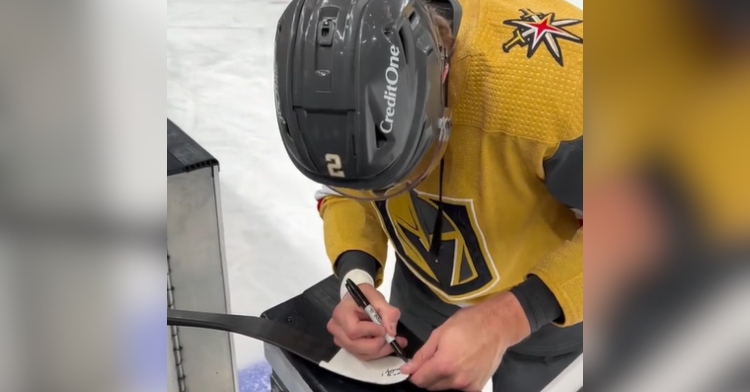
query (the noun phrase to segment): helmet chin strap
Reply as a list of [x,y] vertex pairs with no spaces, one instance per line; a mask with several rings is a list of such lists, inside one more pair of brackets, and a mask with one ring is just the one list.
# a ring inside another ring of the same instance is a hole
[[434,257],[434,261],[438,263],[439,257],[440,246],[442,242],[442,233],[443,211],[443,179],[444,167],[443,160],[441,158],[439,170],[439,196],[437,214],[434,224],[430,247],[430,252]]
[[[440,246],[442,242],[443,205],[443,186],[444,164],[444,159],[441,157],[439,169],[439,178],[438,207],[433,229],[430,247],[430,252],[434,257],[435,262],[439,261]],[[443,127],[450,127],[450,111],[448,108],[447,80],[449,71],[449,62],[446,60],[442,76],[443,91],[445,112],[448,116],[442,120],[447,122],[440,125]],[[445,53],[443,53],[443,58],[445,59]]]
[[450,111],[448,107],[448,85],[447,83],[449,71],[449,63],[445,61],[444,69],[442,73],[442,79],[441,83],[443,100],[444,116],[448,121],[452,120],[450,114],[445,116],[445,113],[450,113]]

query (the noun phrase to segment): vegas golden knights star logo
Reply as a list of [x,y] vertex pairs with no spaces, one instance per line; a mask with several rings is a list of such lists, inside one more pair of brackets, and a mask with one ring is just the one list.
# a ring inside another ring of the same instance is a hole
[[571,19],[555,19],[555,13],[536,13],[527,9],[522,9],[520,19],[508,20],[502,22],[506,25],[515,27],[512,38],[505,42],[502,47],[503,51],[507,53],[517,46],[527,48],[527,58],[531,58],[543,44],[558,64],[563,67],[563,54],[558,40],[560,39],[582,44],[584,40],[563,28],[566,27],[581,24],[583,20]]
[[384,225],[399,257],[422,281],[447,299],[458,301],[464,301],[481,296],[493,287],[499,280],[498,273],[486,248],[486,244],[478,224],[471,200],[449,199],[445,197],[442,204],[443,220],[440,246],[437,259],[430,252],[434,223],[437,216],[439,202],[437,198],[412,191],[408,194],[375,203]]

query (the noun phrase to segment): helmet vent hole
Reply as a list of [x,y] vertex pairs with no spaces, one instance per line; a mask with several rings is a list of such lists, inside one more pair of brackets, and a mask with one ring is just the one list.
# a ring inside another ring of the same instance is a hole
[[405,64],[409,64],[411,58],[411,54],[412,45],[410,45],[411,31],[404,26],[399,31],[399,38],[402,44],[403,50],[403,56]]
[[387,139],[386,134],[381,130],[380,125],[381,124],[375,123],[376,148],[379,149],[386,143]]
[[415,28],[419,22],[419,16],[416,11],[412,10],[408,17],[409,22],[412,30],[415,29]]

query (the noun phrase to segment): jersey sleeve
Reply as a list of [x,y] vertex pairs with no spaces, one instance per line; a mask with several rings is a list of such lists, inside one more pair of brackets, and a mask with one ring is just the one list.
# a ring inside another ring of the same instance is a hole
[[[547,150],[542,158],[543,178],[547,189],[552,197],[573,211],[581,222],[583,221],[583,104],[581,87],[578,100],[571,115],[568,129],[563,132],[559,141],[551,148]],[[556,321],[563,326],[570,326],[583,321],[583,230],[581,226],[574,236],[544,258],[532,269],[532,273],[544,281],[557,298],[563,310],[563,319]]]
[[383,282],[383,273],[386,261],[388,240],[380,220],[372,203],[358,201],[342,197],[329,188],[325,187],[316,193],[319,213],[323,221],[324,238],[326,250],[335,274],[348,268],[337,264],[343,260],[342,255],[349,255],[363,253],[375,259],[379,265],[373,277],[375,281],[375,288]]
[[568,239],[564,243],[537,262],[529,274],[539,278],[553,294],[562,309],[562,317],[551,321],[560,326],[570,326],[583,321],[583,175],[583,102],[580,98],[564,129],[552,132],[554,136],[545,141],[533,140],[520,141],[523,158],[544,184],[551,197],[574,212],[581,224],[575,235]]
[[562,318],[552,322],[564,327],[571,326],[583,321],[583,231],[581,227],[574,237],[546,256],[531,270],[531,274],[540,278],[555,296],[562,310]]

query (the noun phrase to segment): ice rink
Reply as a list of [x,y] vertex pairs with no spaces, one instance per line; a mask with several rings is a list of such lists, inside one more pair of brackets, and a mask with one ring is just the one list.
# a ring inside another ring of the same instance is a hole
[[[313,194],[317,186],[298,173],[287,157],[279,138],[274,111],[272,79],[274,27],[288,0],[168,0],[167,115],[220,161],[223,219],[233,313],[255,315],[297,294],[331,273],[322,240],[322,227]],[[269,391],[268,376],[270,369],[263,359],[262,343],[238,335],[235,339],[242,392]],[[394,262],[391,258],[386,274],[390,276]],[[383,289],[388,296],[389,287],[387,283]],[[582,7],[582,0],[572,2]]]

